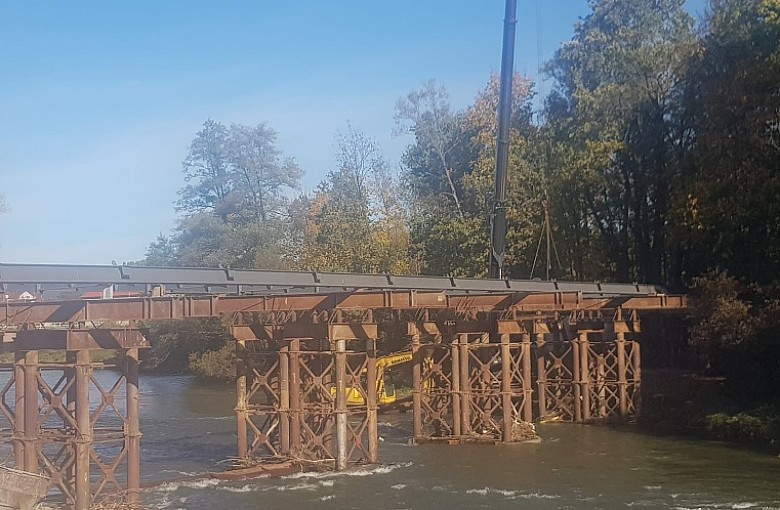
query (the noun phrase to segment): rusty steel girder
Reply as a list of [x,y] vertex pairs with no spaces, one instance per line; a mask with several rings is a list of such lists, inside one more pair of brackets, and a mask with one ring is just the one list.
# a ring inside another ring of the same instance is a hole
[[477,312],[503,311],[528,313],[547,312],[569,313],[573,311],[617,310],[684,310],[687,306],[686,296],[586,297],[579,293],[454,295],[441,292],[360,292],[283,296],[204,296],[188,297],[126,298],[99,300],[20,302],[0,303],[0,326],[8,327],[26,324],[43,324],[47,323],[101,326],[99,322],[179,319],[193,317],[217,317],[244,314],[267,314],[266,322],[275,324],[295,322],[301,315],[311,317],[313,312],[324,314],[318,322],[332,322],[338,310],[379,310],[383,309],[412,310],[427,309],[434,310],[449,309],[462,314],[468,311]]

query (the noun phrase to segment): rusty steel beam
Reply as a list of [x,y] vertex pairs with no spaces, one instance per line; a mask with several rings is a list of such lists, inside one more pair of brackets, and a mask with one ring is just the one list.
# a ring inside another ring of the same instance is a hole
[[118,330],[100,329],[81,330],[69,329],[26,329],[16,332],[15,349],[20,350],[38,350],[45,349],[68,350],[103,349],[128,349],[148,347],[148,343],[139,331],[127,329]]
[[605,309],[646,310],[684,310],[687,306],[686,296],[646,296],[611,298],[587,298],[578,293],[524,294],[507,293],[502,294],[454,295],[438,292],[356,292],[348,293],[284,296],[216,296],[141,298],[39,302],[10,302],[0,304],[0,325],[7,326],[36,323],[89,323],[97,321],[128,321],[201,317],[215,317],[243,313],[264,313],[282,316],[297,312],[319,312],[327,319],[332,310],[367,309],[389,309],[404,310],[427,309],[447,309],[481,311],[510,310],[518,313],[587,311]]

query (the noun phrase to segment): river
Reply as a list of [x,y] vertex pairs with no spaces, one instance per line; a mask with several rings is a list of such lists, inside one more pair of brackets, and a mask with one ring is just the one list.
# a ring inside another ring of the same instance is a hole
[[[378,510],[423,509],[609,509],[628,507],[655,509],[780,509],[780,459],[716,442],[655,436],[600,426],[553,424],[540,426],[543,443],[500,446],[471,445],[453,446],[437,444],[413,446],[408,443],[411,426],[410,416],[401,414],[380,415],[380,454],[383,464],[376,466],[357,466],[343,473],[305,474],[228,483],[209,480],[182,482],[174,480],[208,470],[225,469],[225,459],[235,455],[233,406],[235,394],[232,385],[203,383],[186,376],[156,376],[144,374],[141,382],[142,465],[143,483],[169,481],[143,492],[142,501],[149,509],[319,509],[369,509]],[[111,380],[110,374],[98,374],[99,379]]]
[[[171,483],[145,493],[143,499],[150,507],[177,509],[367,509],[381,510],[402,509],[611,509],[628,506],[652,509],[713,509],[780,508],[780,459],[715,442],[654,436],[599,426],[556,424],[540,426],[543,443],[502,446],[467,445],[451,446],[437,444],[409,446],[411,424],[409,415],[388,414],[380,416],[380,454],[383,464],[377,467],[356,467],[343,474],[298,475],[230,483],[210,481]],[[233,410],[234,394],[231,386],[200,383],[188,377],[146,376],[142,382],[143,471],[146,481],[174,478],[206,469],[218,469],[225,458],[235,455]]]

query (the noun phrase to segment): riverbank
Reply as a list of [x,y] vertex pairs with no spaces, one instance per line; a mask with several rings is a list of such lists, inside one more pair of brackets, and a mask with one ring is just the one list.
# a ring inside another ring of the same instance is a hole
[[645,370],[643,374],[643,396],[641,414],[638,423],[643,430],[655,434],[690,436],[708,439],[726,441],[745,445],[757,450],[775,455],[780,453],[780,402],[765,403],[742,401],[730,395],[727,386],[727,381],[721,377],[706,377],[679,370]]

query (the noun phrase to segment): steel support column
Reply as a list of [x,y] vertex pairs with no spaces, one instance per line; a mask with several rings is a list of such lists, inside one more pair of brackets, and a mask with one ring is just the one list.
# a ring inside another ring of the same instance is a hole
[[589,344],[587,332],[579,332],[580,375],[580,380],[581,388],[580,392],[582,403],[582,420],[586,421],[591,418],[590,391],[591,386],[589,364]]
[[574,394],[574,402],[573,406],[574,410],[574,421],[579,422],[583,420],[582,405],[582,392],[580,363],[580,350],[581,348],[579,339],[575,339],[571,341],[572,351],[572,383]]
[[25,353],[17,351],[15,352],[14,375],[15,400],[14,405],[14,420],[13,439],[15,467],[18,469],[24,469],[26,458],[25,452],[26,448],[26,439],[25,416],[26,412],[25,401]]
[[461,393],[460,368],[460,358],[458,342],[454,341],[450,344],[451,354],[452,399],[453,413],[453,435],[457,437],[462,435],[463,431],[462,426],[461,401],[462,397]]
[[[598,397],[598,416],[602,419],[607,418],[608,414],[607,399],[607,393],[606,389],[607,384],[606,377],[606,361],[604,352],[602,351],[596,356],[596,390]],[[610,347],[607,345],[602,345],[603,350]]]
[[300,343],[300,339],[291,339],[289,353],[290,401],[290,450],[293,455],[297,455],[301,453],[302,449],[301,432],[302,411],[303,407],[301,390]]
[[285,455],[290,453],[290,364],[289,345],[286,344],[281,347],[279,354],[279,391],[280,395],[279,406],[280,434],[280,452]]
[[127,417],[125,437],[125,446],[127,453],[127,494],[126,501],[131,504],[136,504],[138,500],[140,487],[140,445],[141,435],[139,410],[140,406],[139,377],[139,349],[133,348],[127,350],[124,357],[125,363],[126,393],[126,407]]
[[471,392],[469,374],[469,369],[468,334],[460,334],[458,337],[459,363],[460,395],[461,427],[461,433],[467,435],[471,433],[470,406]]
[[641,365],[640,342],[634,341],[632,346],[633,382],[633,393],[632,395],[634,403],[634,414],[638,416],[641,412]]
[[529,423],[533,421],[533,412],[532,397],[533,399],[532,378],[531,347],[531,336],[526,333],[522,335],[522,348],[521,352],[522,360],[522,368],[523,390],[524,394],[522,416],[522,420]]
[[379,459],[378,442],[379,444],[378,429],[378,417],[377,413],[378,407],[377,380],[377,360],[376,339],[366,339],[366,346],[367,361],[366,372],[366,390],[368,441],[368,463],[378,463]]
[[544,349],[546,349],[545,342],[545,338],[543,333],[535,333],[536,360],[537,392],[538,414],[540,419],[545,417],[547,413],[546,395],[547,387],[546,365],[545,358]]
[[336,407],[335,411],[336,417],[336,431],[335,435],[336,449],[336,470],[340,471],[346,469],[348,460],[347,455],[348,448],[347,425],[347,400],[345,379],[346,375],[346,340],[338,338],[335,342],[335,359],[336,379],[335,383],[336,393],[335,399]]
[[502,442],[508,442],[512,441],[513,410],[511,388],[512,377],[511,364],[510,335],[505,333],[500,335],[501,349],[501,390],[502,412]]
[[30,472],[38,472],[38,460],[37,456],[39,427],[38,422],[38,373],[39,369],[38,362],[38,351],[26,351],[24,355],[24,428],[25,433],[24,440],[24,465],[23,469]]
[[618,371],[618,381],[619,403],[620,414],[621,418],[626,418],[628,414],[627,383],[626,374],[626,359],[625,336],[624,332],[616,332],[616,347]]
[[239,458],[245,458],[248,454],[248,430],[247,385],[247,373],[248,367],[247,363],[246,340],[236,340],[236,368],[237,372],[236,387],[237,392],[235,409],[237,422],[237,453]]
[[90,350],[79,350],[76,355],[77,362],[76,367],[76,403],[75,407],[77,428],[78,428],[75,444],[76,453],[75,458],[75,510],[88,510],[91,504],[90,454],[92,446],[92,429],[90,413],[90,385],[91,377]]
[[422,437],[423,433],[422,404],[422,364],[423,362],[422,357],[423,353],[420,348],[420,335],[415,324],[409,322],[408,326],[410,330],[414,327],[414,334],[411,335],[411,344],[413,356],[412,368],[413,384],[413,437],[416,439]]

